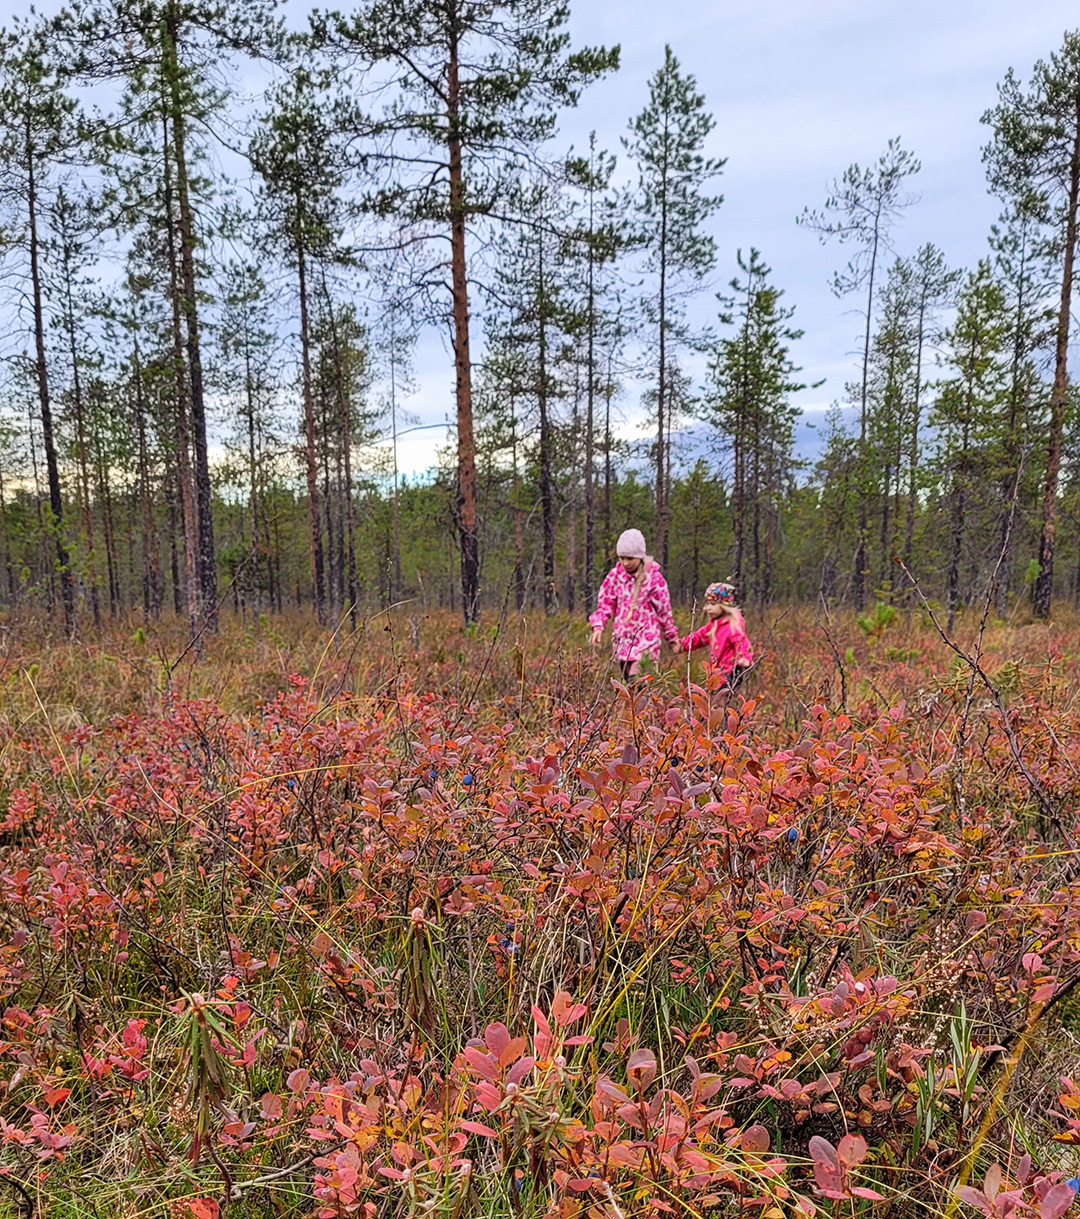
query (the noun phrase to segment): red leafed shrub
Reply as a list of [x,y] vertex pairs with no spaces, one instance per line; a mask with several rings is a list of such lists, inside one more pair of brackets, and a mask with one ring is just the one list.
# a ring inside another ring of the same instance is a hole
[[[887,1205],[1060,1219],[1073,1196],[1064,1156],[1080,1141],[1080,1090],[1071,1078],[1080,980],[1080,889],[1071,861],[1080,805],[1079,663],[1060,641],[987,634],[984,667],[1009,666],[1007,710],[975,696],[937,639],[911,626],[915,662],[889,664],[855,638],[842,684],[830,642],[798,613],[780,625],[744,698],[684,670],[625,690],[540,624],[519,649],[439,625],[430,648],[401,659],[368,639],[353,654],[292,652],[293,676],[255,664],[256,644],[224,632],[190,670],[191,691],[91,714],[74,727],[31,718],[0,749],[0,1135],[7,1188],[77,1213],[89,1192],[98,1213],[244,1214],[290,1207],[327,1218],[510,1213],[549,1219],[636,1219],[717,1211],[846,1215]],[[40,706],[68,705],[75,651],[38,654]]]

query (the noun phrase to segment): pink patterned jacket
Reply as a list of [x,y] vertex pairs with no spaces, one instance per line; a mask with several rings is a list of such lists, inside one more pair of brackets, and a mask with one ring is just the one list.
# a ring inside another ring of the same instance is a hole
[[646,573],[635,602],[634,589],[636,574],[630,574],[619,563],[608,572],[599,591],[597,610],[588,618],[593,630],[603,629],[609,618],[614,617],[612,646],[615,658],[620,661],[634,662],[647,655],[655,660],[659,655],[662,639],[667,639],[674,647],[678,642],[678,631],[673,619],[669,590],[659,565],[646,558]]
[[731,675],[737,663],[748,668],[753,662],[753,653],[745,631],[729,618],[708,622],[689,635],[680,640],[678,645],[681,650],[689,652],[703,647],[709,647],[709,663],[727,676]]

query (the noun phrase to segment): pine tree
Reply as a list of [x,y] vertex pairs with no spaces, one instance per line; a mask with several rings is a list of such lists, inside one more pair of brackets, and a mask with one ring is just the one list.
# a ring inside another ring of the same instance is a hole
[[591,611],[595,594],[595,507],[597,399],[601,387],[600,362],[605,338],[610,342],[611,318],[605,315],[603,301],[607,287],[606,272],[621,251],[630,244],[624,209],[608,193],[616,162],[615,157],[597,148],[594,131],[590,134],[588,156],[570,157],[567,164],[567,182],[581,193],[582,203],[577,221],[569,233],[568,248],[572,259],[583,265],[584,281],[581,285],[585,391],[584,480],[584,528],[583,591],[586,614]]
[[330,78],[303,63],[295,67],[288,82],[270,92],[270,108],[250,146],[251,161],[262,182],[260,205],[264,226],[262,247],[269,253],[284,248],[295,275],[299,315],[305,468],[308,503],[312,594],[319,622],[326,622],[327,598],[324,545],[316,452],[316,425],[312,367],[311,305],[313,265],[336,257],[344,222],[340,200],[344,172],[338,134],[341,124],[327,95]]
[[238,425],[238,440],[246,460],[248,552],[248,577],[244,584],[251,589],[252,610],[259,611],[263,586],[272,605],[274,573],[269,560],[269,542],[266,523],[265,467],[269,451],[275,446],[274,427],[275,371],[271,362],[277,340],[264,281],[252,264],[233,261],[226,269],[219,340],[221,352],[220,389],[234,399]]
[[994,135],[984,151],[991,187],[998,195],[1023,207],[1052,231],[1061,262],[1059,302],[1054,349],[1054,371],[1042,496],[1037,578],[1032,587],[1032,610],[1039,618],[1048,618],[1052,598],[1058,491],[1068,387],[1068,350],[1080,200],[1080,32],[1069,32],[1060,50],[1035,65],[1027,91],[1010,68],[999,88],[999,103],[982,117]]
[[86,547],[86,577],[95,628],[100,631],[102,623],[88,457],[83,371],[88,360],[84,340],[86,320],[83,315],[86,299],[91,293],[91,281],[85,274],[91,259],[88,249],[92,231],[87,200],[76,201],[60,186],[51,207],[53,232],[46,242],[50,256],[46,274],[47,288],[59,302],[58,324],[70,363],[69,407],[74,417],[78,494]]
[[858,505],[858,535],[854,563],[854,601],[860,611],[865,603],[867,570],[868,484],[871,472],[868,445],[870,357],[873,315],[879,259],[890,247],[890,230],[904,208],[914,202],[914,197],[904,191],[904,180],[920,171],[920,162],[909,152],[901,148],[899,139],[892,139],[874,168],[865,169],[853,163],[833,186],[821,212],[805,209],[797,221],[816,232],[823,243],[835,237],[840,243],[852,243],[859,247],[844,271],[835,274],[831,284],[837,297],[865,289],[866,299],[861,376],[858,393],[859,417],[859,453],[861,484]]
[[897,551],[896,534],[899,524],[899,500],[906,418],[910,411],[917,359],[916,304],[911,267],[898,258],[890,269],[879,298],[879,324],[872,341],[870,379],[868,390],[868,445],[871,456],[873,486],[879,509],[880,539],[878,584],[883,594],[891,583],[890,562]]
[[[760,603],[766,603],[771,592],[773,539],[777,528],[777,504],[794,471],[793,422],[800,412],[789,404],[789,396],[805,387],[793,379],[799,368],[791,361],[789,345],[802,337],[802,331],[788,326],[795,310],[779,305],[783,293],[769,284],[770,269],[755,248],[744,258],[740,250],[736,258],[741,275],[731,281],[735,312],[729,312],[732,301],[719,297],[725,308],[720,322],[737,326],[736,334],[719,342],[710,362],[711,391],[704,404],[704,417],[730,444],[733,462],[731,507],[733,540],[732,579],[741,598],[751,591]],[[748,549],[751,557],[752,579],[747,576]]]
[[[970,517],[976,506],[981,483],[985,498],[993,504],[997,490],[991,444],[1008,390],[1008,321],[1002,287],[994,281],[988,260],[983,259],[967,279],[959,296],[956,320],[947,333],[947,365],[954,375],[942,383],[931,419],[939,435],[940,458],[946,478],[941,491],[946,493],[950,519],[946,597],[949,611],[948,630],[952,630],[962,595],[961,578],[965,544],[969,542]],[[972,578],[977,570],[977,556],[972,552]],[[969,593],[974,579],[968,581]]]
[[853,515],[852,502],[858,493],[860,451],[855,438],[848,431],[841,408],[835,402],[827,413],[825,446],[815,468],[815,479],[818,489],[816,517],[821,529],[821,556],[818,590],[819,599],[827,603],[838,596],[838,556],[849,538]]
[[76,104],[61,88],[56,67],[46,59],[46,34],[42,28],[21,27],[0,46],[0,197],[10,217],[9,247],[25,254],[33,345],[33,364],[46,465],[50,512],[49,531],[54,541],[65,627],[69,635],[75,631],[74,587],[64,529],[64,513],[46,341],[46,316],[41,253],[51,174],[57,161],[72,154],[77,138]]
[[584,86],[618,66],[618,50],[591,49],[567,55],[569,9],[561,0],[509,0],[495,7],[478,0],[372,0],[353,16],[316,15],[315,35],[344,55],[374,66],[375,73],[390,67],[397,89],[382,114],[365,120],[363,158],[374,180],[366,202],[372,212],[399,222],[402,243],[417,259],[423,238],[450,239],[449,284],[442,275],[443,255],[415,270],[420,292],[435,285],[449,289],[450,310],[432,301],[434,314],[449,318],[454,351],[457,440],[457,527],[460,544],[463,616],[468,625],[479,616],[480,576],[469,320],[469,230],[503,206],[554,129],[558,107],[576,104]]
[[1044,422],[1048,387],[1038,371],[1043,351],[1053,346],[1057,311],[1054,304],[1052,239],[1037,217],[1038,207],[1022,199],[1008,208],[991,231],[990,243],[993,272],[1004,293],[1008,318],[1009,383],[1000,447],[1000,484],[1002,501],[1020,505],[1021,514],[1003,511],[999,529],[1001,562],[995,594],[998,613],[1004,615],[1012,579],[1013,558],[1021,523],[1037,516],[1039,466],[1025,457]]
[[203,142],[227,107],[231,91],[212,82],[229,80],[228,69],[235,54],[265,55],[276,46],[280,27],[273,15],[274,0],[247,0],[242,4],[225,5],[216,0],[77,0],[53,22],[54,33],[64,48],[67,70],[80,81],[122,80],[128,84],[119,112],[100,123],[99,146],[114,163],[127,157],[146,160],[155,148],[160,155],[160,171],[144,183],[127,174],[127,203],[119,211],[142,219],[147,197],[156,182],[164,182],[163,217],[170,270],[169,293],[175,303],[175,370],[179,390],[176,403],[180,480],[186,483],[189,463],[192,492],[183,487],[186,533],[196,530],[194,559],[196,591],[188,594],[193,635],[199,621],[213,630],[217,598],[217,575],[207,429],[199,260],[205,234],[199,230],[197,165],[203,154]]
[[961,272],[947,268],[942,252],[930,243],[925,243],[909,262],[912,299],[912,327],[915,347],[912,383],[909,392],[909,407],[906,413],[907,441],[907,479],[903,560],[910,571],[912,563],[920,477],[920,456],[922,445],[922,403],[926,386],[924,372],[928,362],[927,351],[939,338],[938,312],[951,303]]
[[522,357],[523,388],[534,405],[537,424],[538,495],[541,519],[544,608],[551,615],[558,607],[558,585],[556,577],[556,405],[568,392],[561,359],[563,350],[582,320],[565,286],[567,244],[564,238],[567,226],[566,201],[557,183],[545,183],[529,191],[527,199],[518,203],[521,214],[533,217],[530,225],[518,225],[503,239],[498,270],[498,294],[509,312],[504,322],[504,342]]
[[649,82],[649,104],[630,124],[631,136],[623,142],[638,166],[641,237],[647,251],[646,270],[656,278],[656,291],[648,300],[649,321],[656,327],[656,449],[655,456],[656,486],[655,545],[662,562],[666,564],[668,511],[667,504],[669,420],[666,413],[670,395],[666,377],[680,342],[685,340],[683,303],[715,265],[715,241],[699,229],[721,205],[723,196],[703,194],[706,184],[721,172],[726,160],[706,157],[702,149],[715,124],[693,77],[683,73],[669,45],[665,47],[664,63]]

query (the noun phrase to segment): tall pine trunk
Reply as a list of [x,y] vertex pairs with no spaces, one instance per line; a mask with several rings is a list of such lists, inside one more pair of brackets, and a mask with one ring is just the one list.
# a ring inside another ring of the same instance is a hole
[[968,475],[968,427],[965,420],[962,432],[962,445],[959,465],[954,476],[952,503],[951,553],[947,579],[947,604],[949,612],[947,630],[952,633],[959,604],[959,581],[966,521],[966,495]]
[[913,396],[907,455],[908,469],[905,521],[904,550],[904,565],[911,571],[917,504],[920,426],[921,422],[921,371],[924,347],[928,288],[924,277],[920,290]]
[[1047,457],[1042,504],[1042,521],[1038,556],[1039,572],[1032,589],[1032,607],[1035,617],[1049,618],[1053,585],[1054,555],[1058,509],[1057,498],[1063,434],[1066,411],[1068,342],[1070,328],[1074,262],[1077,234],[1077,206],[1080,193],[1080,95],[1076,102],[1074,138],[1070,167],[1061,292],[1055,346],[1055,375],[1051,394]]
[[199,617],[204,625],[216,630],[217,575],[212,512],[212,496],[208,460],[204,383],[201,359],[195,262],[195,234],[186,161],[186,136],[180,89],[176,18],[174,7],[170,2],[166,24],[173,154],[175,159],[182,284],[182,310],[184,321],[190,394],[197,524],[197,562]]
[[40,275],[35,166],[35,155],[29,118],[26,137],[27,171],[27,200],[35,349],[35,377],[37,385],[47,472],[51,520],[49,530],[55,540],[56,561],[59,574],[65,629],[70,636],[75,630],[74,586],[63,532],[63,509],[58,462],[53,425],[44,334],[44,310]]
[[514,568],[515,604],[518,611],[524,610],[526,598],[526,585],[523,561],[524,543],[523,535],[524,525],[524,512],[520,503],[520,483],[518,457],[516,402],[512,397],[511,404],[511,437],[513,472],[512,479],[514,530]]
[[590,238],[588,250],[587,281],[587,368],[585,441],[584,464],[584,527],[583,598],[586,615],[591,611],[594,597],[594,570],[595,562],[594,543],[595,413],[595,342],[596,322],[594,273],[595,253],[592,239],[594,222],[594,190],[590,185],[589,196],[589,226]]
[[667,533],[667,502],[665,444],[666,435],[665,412],[667,389],[666,344],[666,314],[667,306],[666,291],[667,269],[667,209],[666,166],[662,194],[659,257],[659,359],[657,389],[657,424],[655,546],[662,566],[666,571],[668,554]]
[[544,264],[543,233],[538,231],[538,271],[537,292],[538,314],[538,348],[537,393],[540,429],[539,445],[540,487],[543,545],[544,607],[547,614],[554,614],[557,605],[555,579],[555,536],[554,503],[551,469],[551,434],[548,393],[547,364],[546,290]]
[[[334,354],[334,369],[341,438],[341,449],[343,476],[342,498],[344,511],[344,574],[351,627],[355,631],[357,624],[358,586],[355,543],[355,522],[351,457],[352,439],[352,415],[345,385],[345,373],[339,333],[332,302],[324,279],[323,288],[330,325]],[[395,587],[391,589],[391,602],[395,599],[400,582],[400,542],[398,530],[397,501],[396,406],[392,406],[394,417],[394,498],[393,509],[395,556]],[[393,383],[394,357],[391,353],[391,375]],[[395,391],[392,383],[392,401]]]
[[163,152],[164,200],[171,314],[172,355],[176,401],[175,438],[177,457],[177,479],[184,544],[184,586],[183,603],[188,622],[190,641],[197,639],[199,629],[198,532],[196,499],[192,475],[188,406],[188,383],[182,327],[181,291],[177,267],[176,234],[168,114],[163,115],[164,135]]
[[109,487],[109,476],[105,451],[102,441],[99,414],[95,412],[92,430],[92,440],[94,445],[98,499],[101,505],[109,596],[110,617],[116,618],[119,614],[121,598],[112,505],[112,497]]
[[172,587],[173,610],[177,617],[181,616],[184,608],[180,572],[178,535],[180,528],[179,513],[177,509],[177,492],[171,473],[166,478],[164,492],[167,509],[167,519],[169,535],[169,547],[170,575]]
[[449,48],[447,91],[453,338],[456,379],[457,441],[458,452],[456,516],[460,543],[463,621],[468,625],[479,619],[480,582],[476,482],[475,442],[473,422],[466,249],[465,190],[460,122],[459,48],[455,34]]
[[870,355],[876,264],[879,242],[880,214],[875,217],[875,222],[868,277],[868,285],[860,402],[859,475],[859,490],[857,510],[857,536],[855,557],[854,588],[855,610],[861,611],[866,601],[867,537],[869,516],[868,457],[866,446],[868,422],[868,406]]
[[[396,329],[392,310],[391,315],[391,336],[390,387],[393,475],[392,522],[393,548],[393,586],[391,592],[391,600],[395,601],[401,596],[402,582],[399,474],[396,393]],[[350,529],[352,528],[350,514]]]
[[566,558],[566,610],[572,614],[576,609],[577,586],[578,540],[578,491],[576,458],[579,432],[579,389],[575,385],[575,393],[571,434],[572,446],[570,457],[570,465],[568,495],[568,528]]
[[259,532],[260,526],[255,410],[254,379],[251,364],[251,348],[245,333],[244,361],[245,365],[245,397],[248,451],[250,548],[249,553],[252,613],[257,616],[261,605],[259,549]]
[[96,559],[94,529],[86,439],[85,407],[77,345],[69,245],[65,239],[63,247],[64,297],[64,326],[67,333],[72,369],[72,403],[75,415],[77,456],[79,472],[79,485],[83,524],[87,545],[87,575],[95,630],[100,631],[102,623]]
[[138,350],[136,346],[133,363],[135,390],[135,400],[139,461],[139,490],[142,520],[142,575],[144,616],[146,620],[155,620],[160,617],[162,602],[162,586],[153,500],[150,485],[149,464],[141,363]]
[[[323,545],[315,436],[315,421],[310,352],[310,332],[308,308],[306,262],[303,236],[298,223],[295,235],[295,252],[297,263],[301,332],[302,390],[305,436],[305,464],[309,509],[309,563],[312,582],[312,593],[318,621],[324,624],[326,620],[326,596]],[[297,199],[297,216],[302,215],[301,201]]]

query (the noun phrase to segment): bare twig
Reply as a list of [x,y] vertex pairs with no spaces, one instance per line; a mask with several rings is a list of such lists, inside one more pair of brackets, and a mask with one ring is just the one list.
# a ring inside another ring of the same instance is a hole
[[6,1165],[1,1165],[0,1170],[0,1180],[6,1181],[20,1196],[20,1205],[23,1209],[25,1219],[32,1219],[36,1212],[36,1208],[34,1199],[25,1186],[19,1179],[13,1176]]
[[841,711],[846,713],[846,699],[847,695],[846,680],[846,672],[840,651],[830,631],[831,617],[823,595],[819,594],[819,600],[825,616],[825,622],[821,627],[830,646],[840,678],[841,686],[841,698],[840,707]]
[[316,1158],[330,1154],[345,1146],[348,1140],[342,1140],[311,1153],[295,1163],[254,1178],[232,1184],[228,1195],[229,1201],[240,1201],[247,1191],[269,1184],[298,1172],[312,1163]]
[[982,667],[980,655],[972,655],[966,652],[946,633],[912,573],[902,561],[898,560],[942,641],[970,668],[972,675],[981,681],[993,700],[1001,717],[1003,727],[1014,762],[1030,788],[1044,814],[1061,833],[1072,852],[1076,849],[1073,836],[1061,822],[1060,812],[1038,779],[1026,764],[1001,693]]

